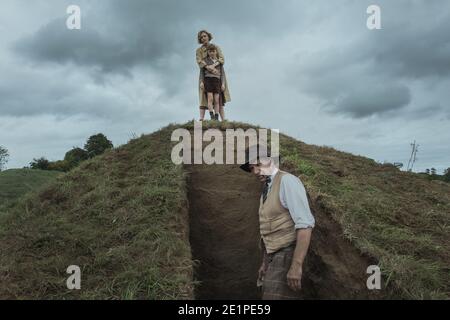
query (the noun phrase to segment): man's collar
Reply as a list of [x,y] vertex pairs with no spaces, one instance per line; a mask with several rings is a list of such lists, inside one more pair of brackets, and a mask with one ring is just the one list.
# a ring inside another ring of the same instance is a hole
[[271,177],[271,181],[273,181],[274,178],[277,173],[278,173],[279,169],[276,167],[275,166],[274,170],[270,176]]

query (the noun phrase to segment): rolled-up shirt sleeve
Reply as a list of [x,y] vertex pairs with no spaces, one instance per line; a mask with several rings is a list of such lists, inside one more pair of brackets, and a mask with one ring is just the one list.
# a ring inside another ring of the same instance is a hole
[[314,228],[315,224],[315,220],[310,209],[307,197],[306,191],[303,184],[299,178],[293,175],[289,174],[285,174],[281,179],[280,194],[280,199],[281,203],[285,208],[289,210],[291,216],[295,224],[295,229]]

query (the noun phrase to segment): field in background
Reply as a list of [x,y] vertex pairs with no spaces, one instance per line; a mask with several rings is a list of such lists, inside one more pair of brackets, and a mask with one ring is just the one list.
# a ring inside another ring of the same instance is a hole
[[5,203],[9,203],[19,198],[29,192],[42,186],[56,178],[61,173],[56,171],[33,170],[29,169],[10,169],[0,172],[0,205],[4,205]]

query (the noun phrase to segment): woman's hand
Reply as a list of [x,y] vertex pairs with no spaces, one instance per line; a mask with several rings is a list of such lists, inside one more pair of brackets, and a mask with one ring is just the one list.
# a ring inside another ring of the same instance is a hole
[[221,86],[221,90],[224,91],[225,91],[225,86],[223,83]]
[[211,66],[213,65],[209,65],[207,68],[207,70],[213,74],[218,75],[220,74],[218,70],[215,68]]
[[200,87],[203,91],[204,89],[204,85],[203,80],[200,84]]

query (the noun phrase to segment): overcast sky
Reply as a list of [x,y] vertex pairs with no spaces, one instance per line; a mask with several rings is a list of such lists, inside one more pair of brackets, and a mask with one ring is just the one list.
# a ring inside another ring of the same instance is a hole
[[[225,65],[232,101],[226,105],[227,118],[274,128],[310,144],[325,145],[382,161],[408,163],[411,141],[416,140],[420,146],[414,171],[435,167],[440,174],[450,164],[450,0],[371,1],[229,0],[225,1],[173,0],[146,1],[130,0],[79,1],[51,0],[1,0],[0,8],[0,142],[11,154],[7,168],[24,167],[34,158],[44,156],[51,160],[62,159],[66,151],[75,146],[81,147],[90,135],[102,132],[117,145],[126,143],[133,134],[150,133],[172,122],[182,123],[198,117],[198,68],[195,62],[198,30],[206,29],[213,33],[215,43],[221,46],[225,56]],[[371,3],[381,6],[381,30],[368,30],[366,9]],[[81,30],[67,30],[67,8],[71,3],[81,7]]]

